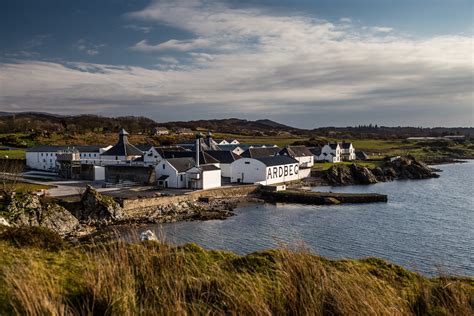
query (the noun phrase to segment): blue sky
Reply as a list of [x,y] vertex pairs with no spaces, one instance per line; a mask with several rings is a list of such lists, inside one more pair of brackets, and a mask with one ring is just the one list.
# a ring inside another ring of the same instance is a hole
[[473,1],[409,0],[276,0],[219,1],[197,0],[153,1],[148,0],[54,1],[3,0],[0,5],[0,111],[42,111],[62,114],[93,113],[104,115],[144,115],[159,121],[235,117],[252,119],[267,118],[302,127],[355,125],[373,123],[389,125],[458,126],[473,126]]

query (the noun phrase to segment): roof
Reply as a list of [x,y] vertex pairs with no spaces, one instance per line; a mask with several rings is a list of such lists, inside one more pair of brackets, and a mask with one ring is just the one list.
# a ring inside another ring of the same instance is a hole
[[201,170],[202,171],[212,171],[221,170],[221,169],[212,164],[206,164],[202,165],[198,166],[200,167],[195,166],[190,168],[190,169],[195,168],[197,168]]
[[266,157],[254,158],[257,160],[263,163],[268,167],[269,166],[274,166],[292,164],[297,163],[299,162],[295,159],[291,157],[282,155],[278,155],[274,156]]
[[[236,149],[237,148],[239,148],[243,150],[242,145],[238,144],[227,144],[223,145],[218,145],[219,149],[223,150],[224,151],[232,151]],[[245,149],[247,149],[246,147]]]
[[155,127],[152,129],[157,130],[165,131],[169,130],[165,127],[157,126],[159,127]]
[[139,156],[143,154],[143,152],[128,142],[128,133],[123,129],[122,129],[119,134],[119,139],[117,143],[111,148],[102,154],[104,156]]
[[277,154],[280,150],[280,148],[276,147],[267,147],[263,148],[250,148],[245,151],[241,154],[241,157],[250,158],[255,158],[273,156]]
[[338,144],[344,149],[349,149],[352,144],[353,143],[347,142],[343,142]]
[[[174,158],[180,158],[189,157],[194,159],[196,155],[197,154],[193,151],[164,151],[160,152],[160,154],[163,158],[167,159]],[[205,152],[200,152],[199,159],[200,159],[200,163],[206,164],[211,163],[218,163],[220,162]]]
[[221,163],[231,163],[236,160],[242,158],[231,151],[229,150],[221,150],[219,151],[206,151],[206,153]]
[[317,156],[321,155],[322,148],[318,147],[316,147],[308,149],[311,151],[313,155]]
[[178,158],[174,158],[166,159],[166,161],[170,164],[179,172],[184,172],[189,169],[195,166],[195,162],[194,158],[188,157],[182,157]]
[[305,146],[287,146],[279,152],[280,156],[282,154],[288,153],[287,154],[292,157],[296,157],[313,156],[313,153]]
[[361,151],[355,151],[356,158],[359,160],[361,160],[368,159],[369,157],[365,152]]
[[39,145],[41,146],[36,146],[28,149],[25,151],[30,152],[54,152],[67,151],[71,151],[76,150],[80,152],[95,152],[99,153],[101,148],[104,148],[100,146],[76,146],[72,145],[66,146],[51,146]]
[[143,152],[148,151],[154,147],[153,145],[149,144],[140,144],[135,146],[137,148]]
[[340,144],[336,143],[329,143],[328,146],[332,149],[337,149],[337,146]]

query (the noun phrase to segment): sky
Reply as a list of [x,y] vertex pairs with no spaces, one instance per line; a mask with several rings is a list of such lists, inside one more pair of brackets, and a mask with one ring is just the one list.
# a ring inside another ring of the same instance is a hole
[[371,124],[391,126],[474,126],[474,9],[472,0],[161,0],[40,0],[1,0],[0,5],[0,111],[12,112],[31,111],[67,114],[89,113],[107,116],[137,115],[151,118],[159,122],[219,118],[270,119],[301,128]]

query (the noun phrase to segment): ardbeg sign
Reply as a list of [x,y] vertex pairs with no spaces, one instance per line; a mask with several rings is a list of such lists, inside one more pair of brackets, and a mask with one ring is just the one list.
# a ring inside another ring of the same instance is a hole
[[298,164],[294,164],[292,165],[276,166],[267,168],[267,180],[275,179],[285,177],[291,176],[298,175],[299,170],[299,166]]

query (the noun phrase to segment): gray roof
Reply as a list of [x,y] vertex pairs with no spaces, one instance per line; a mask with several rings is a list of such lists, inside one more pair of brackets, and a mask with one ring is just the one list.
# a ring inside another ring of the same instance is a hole
[[[160,154],[163,158],[167,159],[172,158],[180,158],[189,157],[194,159],[196,155],[197,154],[193,151],[167,151],[163,150],[165,151],[160,152]],[[219,161],[214,158],[206,152],[200,152],[199,159],[201,164],[215,163],[219,163]]]
[[278,153],[281,155],[282,155],[286,154],[292,157],[298,157],[313,156],[313,153],[305,146],[287,146]]
[[276,156],[254,158],[259,161],[260,161],[266,165],[267,167],[270,166],[284,165],[297,163],[299,162],[295,159],[291,157],[282,155],[278,155]]
[[166,159],[178,172],[184,172],[189,169],[195,166],[195,162],[194,158],[188,157],[182,157],[178,158],[174,158]]
[[119,134],[119,139],[117,143],[111,148],[102,154],[104,156],[138,156],[143,155],[143,152],[128,142],[128,133],[123,129],[122,129]]
[[338,144],[339,143],[331,143],[327,144],[329,145],[331,149],[336,149]]
[[355,151],[356,159],[360,160],[364,160],[369,158],[369,157],[365,152],[361,151]]
[[316,147],[308,149],[311,151],[313,155],[317,156],[321,155],[322,148],[318,147]]
[[222,150],[220,151],[206,151],[206,154],[208,154],[221,163],[227,163],[225,164],[231,163],[236,160],[242,158],[231,151],[229,150]]
[[268,148],[250,148],[245,151],[241,154],[241,157],[250,158],[255,158],[273,156],[277,154],[280,150],[280,148],[276,147],[272,147]]
[[201,166],[197,167],[203,171],[212,171],[219,170],[221,169],[217,167],[214,165],[210,164],[206,164],[204,165],[199,165]]

